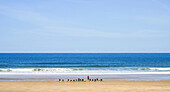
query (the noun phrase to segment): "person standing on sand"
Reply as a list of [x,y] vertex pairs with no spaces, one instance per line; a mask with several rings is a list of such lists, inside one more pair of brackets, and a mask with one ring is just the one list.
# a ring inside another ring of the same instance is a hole
[[89,76],[87,76],[87,80],[89,80]]

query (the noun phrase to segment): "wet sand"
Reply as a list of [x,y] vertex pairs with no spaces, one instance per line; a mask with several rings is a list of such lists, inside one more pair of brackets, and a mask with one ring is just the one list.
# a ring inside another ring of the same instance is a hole
[[81,92],[79,91],[84,92],[170,92],[170,81],[122,81],[114,80],[116,81],[112,81],[94,82],[66,82],[48,81],[0,81],[0,92]]

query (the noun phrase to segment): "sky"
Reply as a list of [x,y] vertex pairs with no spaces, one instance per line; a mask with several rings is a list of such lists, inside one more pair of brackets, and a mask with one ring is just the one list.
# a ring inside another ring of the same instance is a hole
[[156,53],[154,52],[163,53],[170,53],[170,0],[0,0],[0,53],[144,53]]

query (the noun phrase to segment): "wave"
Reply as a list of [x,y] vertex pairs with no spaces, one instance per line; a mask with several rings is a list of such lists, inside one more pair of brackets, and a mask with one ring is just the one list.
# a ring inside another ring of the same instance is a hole
[[170,68],[148,68],[151,70],[165,70],[170,71]]
[[74,63],[62,62],[47,62],[49,63],[43,62],[45,63],[21,63],[24,64],[90,64],[88,63]]
[[22,64],[18,65],[1,65],[1,67],[18,67],[22,68],[20,67],[25,68],[31,68],[35,67],[48,68],[46,67],[52,68],[56,67],[60,68],[73,67],[124,67],[121,65],[87,65],[89,64],[85,65],[80,65],[82,64],[78,65],[56,65],[52,63],[49,63],[49,65],[47,64],[48,65],[42,64],[35,65],[37,64],[33,65],[20,65]]
[[0,69],[0,72],[26,72],[39,71],[66,71],[71,70],[73,69],[67,68],[17,68],[19,69],[15,68],[17,69]]
[[130,68],[126,67],[127,68],[123,67],[119,67],[121,68],[16,68],[0,69],[1,74],[3,72],[22,72],[20,73],[25,72],[170,72],[170,68],[138,68],[128,67]]

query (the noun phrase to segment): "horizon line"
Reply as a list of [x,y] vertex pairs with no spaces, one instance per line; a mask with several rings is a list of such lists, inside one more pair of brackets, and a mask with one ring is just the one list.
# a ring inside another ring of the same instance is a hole
[[146,52],[142,51],[144,52],[0,52],[1,53],[170,53],[170,51],[164,52]]

